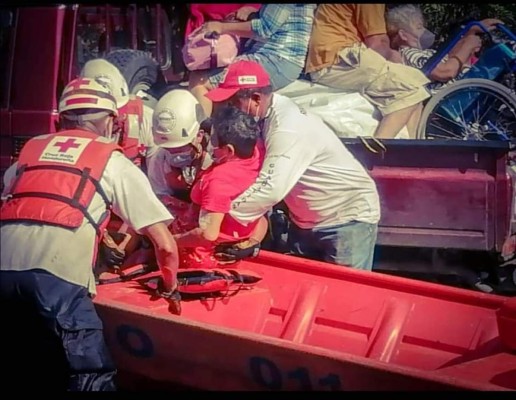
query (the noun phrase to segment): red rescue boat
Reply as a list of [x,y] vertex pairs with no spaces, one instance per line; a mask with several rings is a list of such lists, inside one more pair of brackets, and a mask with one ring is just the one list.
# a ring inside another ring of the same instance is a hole
[[154,296],[148,287],[159,273],[155,272],[123,282],[100,285],[95,302],[105,326],[106,338],[119,369],[119,377],[126,385],[144,380],[153,381],[161,387],[181,385],[212,390],[516,390],[516,299],[482,293],[376,273],[365,272],[315,261],[262,251],[259,257],[241,262],[236,269],[261,278],[230,292],[221,290],[220,295],[189,299],[183,295],[181,315],[171,314],[167,300]]

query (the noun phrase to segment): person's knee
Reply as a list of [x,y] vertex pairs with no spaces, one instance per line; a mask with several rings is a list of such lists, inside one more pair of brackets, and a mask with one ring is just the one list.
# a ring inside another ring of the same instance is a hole
[[405,115],[410,116],[420,108],[422,111],[422,106],[423,102],[427,97],[422,93],[418,90],[409,94],[408,96],[392,101],[384,105],[378,107],[381,113],[383,118],[390,116],[395,117],[401,115]]

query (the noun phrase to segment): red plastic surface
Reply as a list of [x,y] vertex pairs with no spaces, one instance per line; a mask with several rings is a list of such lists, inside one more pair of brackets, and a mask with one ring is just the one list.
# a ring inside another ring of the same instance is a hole
[[516,297],[506,301],[500,308],[497,313],[498,323],[498,327],[502,343],[509,348],[516,351]]
[[[506,298],[375,273],[357,271],[347,268],[263,251],[259,258],[241,263],[239,268],[254,271],[264,278],[251,290],[243,291],[221,300],[209,299],[182,302],[182,315],[178,317],[170,314],[165,299],[154,299],[136,282],[99,286],[96,300],[106,325],[112,328],[110,318],[119,321],[124,313],[132,315],[147,334],[158,342],[169,339],[161,337],[164,332],[154,332],[144,321],[146,317],[174,321],[174,326],[200,323],[206,331],[203,340],[210,340],[209,332],[223,331],[232,335],[232,352],[246,356],[246,340],[262,342],[267,354],[277,354],[278,346],[286,345],[295,352],[289,358],[295,358],[298,351],[306,362],[311,358],[307,355],[322,351],[336,359],[348,362],[350,357],[358,364],[365,362],[386,373],[402,370],[401,374],[414,374],[422,378],[461,388],[494,389],[516,389],[516,354],[512,354],[500,338],[496,313]],[[223,357],[221,348],[211,350],[198,363],[213,364],[212,358]],[[505,325],[505,337],[516,337],[516,328],[513,320],[512,325]],[[206,384],[207,388],[221,388],[219,383]],[[314,358],[313,367],[317,368],[321,360]],[[117,309],[118,317],[112,316],[109,310]],[[122,356],[126,366],[129,361]]]

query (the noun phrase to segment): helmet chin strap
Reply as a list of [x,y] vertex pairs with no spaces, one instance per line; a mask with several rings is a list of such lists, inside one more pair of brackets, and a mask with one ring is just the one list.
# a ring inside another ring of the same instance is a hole
[[68,120],[75,121],[81,126],[88,126],[88,129],[99,135],[104,137],[110,141],[114,143],[118,143],[120,137],[120,133],[119,129],[115,134],[113,131],[113,124],[108,131],[106,124],[102,129],[99,124],[103,121],[110,116],[110,113],[105,111],[101,111],[96,113],[77,115],[79,114],[63,114],[62,117]]
[[77,121],[80,124],[87,121],[92,121],[99,120],[110,115],[110,113],[106,111],[99,111],[93,113],[83,114],[63,113],[62,116],[65,120],[66,119],[73,121]]
[[112,122],[110,130],[108,130],[106,125],[103,129],[105,131],[103,132],[103,136],[111,142],[114,143],[119,143],[121,130],[117,129],[115,133],[114,128],[115,126]]
[[111,129],[104,137],[105,137],[113,143],[118,143],[120,138],[120,134],[119,130],[115,135]]

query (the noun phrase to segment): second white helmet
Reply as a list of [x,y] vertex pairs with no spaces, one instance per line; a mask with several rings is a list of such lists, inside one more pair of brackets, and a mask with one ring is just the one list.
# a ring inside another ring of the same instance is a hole
[[161,147],[170,148],[177,148],[193,142],[197,135],[200,129],[200,125],[206,118],[202,107],[192,93],[184,89],[175,89],[168,92],[160,98],[154,109],[153,118],[153,134],[155,143]]
[[80,76],[82,77],[95,79],[109,86],[117,102],[117,107],[120,108],[129,102],[129,91],[127,82],[117,67],[106,60],[101,58],[98,58],[87,61],[81,71]]

